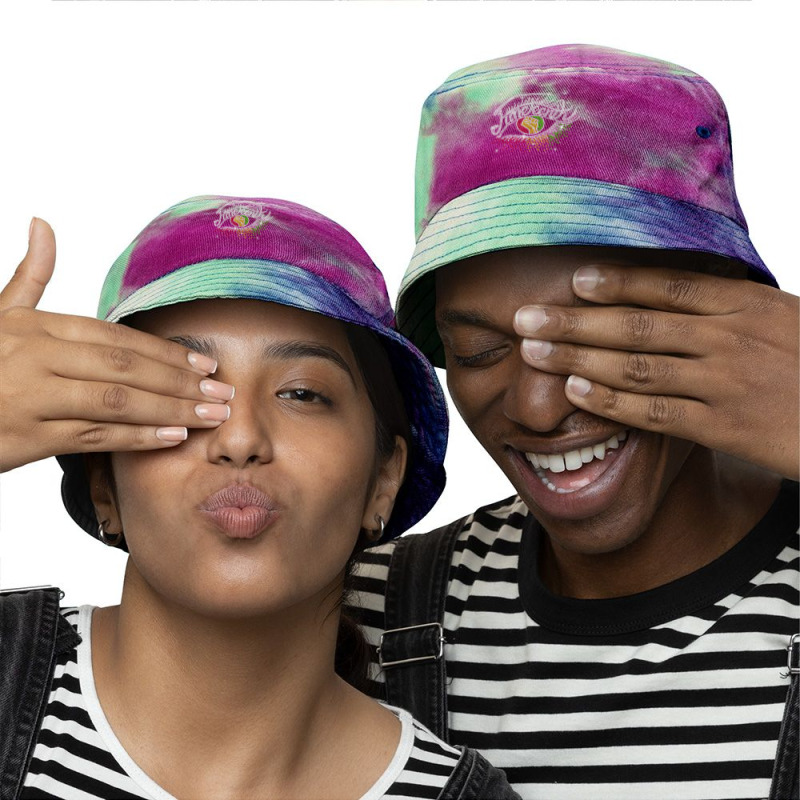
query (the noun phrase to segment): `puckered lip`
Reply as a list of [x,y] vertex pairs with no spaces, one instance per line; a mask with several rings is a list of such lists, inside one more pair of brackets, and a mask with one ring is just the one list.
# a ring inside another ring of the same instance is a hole
[[262,508],[271,511],[277,510],[277,505],[267,494],[251,484],[240,484],[236,483],[227,486],[207,496],[199,506],[199,510],[211,512],[226,508],[235,508],[242,509],[250,507]]
[[266,493],[249,483],[235,483],[213,492],[198,507],[199,511],[220,531],[230,540],[255,540],[281,516],[277,505]]
[[586,435],[579,437],[567,437],[537,442],[529,438],[524,439],[508,439],[505,444],[509,448],[523,454],[532,453],[550,455],[593,446],[605,442],[613,436],[633,429],[626,427],[619,427],[600,434]]

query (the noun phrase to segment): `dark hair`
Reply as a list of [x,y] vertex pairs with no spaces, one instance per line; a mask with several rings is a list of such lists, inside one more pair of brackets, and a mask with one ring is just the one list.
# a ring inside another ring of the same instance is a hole
[[[406,411],[387,352],[378,335],[363,327],[351,324],[345,324],[347,338],[366,388],[375,416],[376,449],[373,476],[374,481],[383,462],[393,454],[395,447],[395,437],[400,435],[408,444],[411,440],[410,428]],[[345,568],[344,583],[340,606],[340,618],[335,651],[335,671],[340,677],[359,690],[366,691],[370,658],[370,648],[359,626],[359,621],[347,607],[353,591],[354,575],[357,554],[371,544],[363,531]]]

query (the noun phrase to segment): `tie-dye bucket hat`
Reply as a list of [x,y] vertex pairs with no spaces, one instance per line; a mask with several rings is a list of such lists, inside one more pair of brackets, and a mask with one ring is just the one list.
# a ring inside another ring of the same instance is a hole
[[[448,429],[447,410],[442,388],[429,361],[397,330],[382,274],[359,244],[343,227],[309,208],[284,200],[201,196],[178,203],[151,221],[114,263],[102,287],[98,318],[116,323],[136,313],[192,300],[216,298],[243,298],[264,300],[313,312],[367,328],[377,334],[387,352],[404,402],[411,432],[407,473],[381,541],[395,537],[423,517],[441,495],[445,482],[444,460]],[[86,531],[97,537],[98,526],[81,455],[59,456],[63,470],[62,499],[72,518]]]
[[438,366],[444,366],[443,349],[434,324],[434,271],[441,266],[482,253],[527,246],[582,245],[675,249],[707,252],[742,261],[749,266],[752,280],[778,285],[752,245],[734,187],[730,135],[725,105],[713,87],[699,75],[671,63],[608,48],[586,45],[565,45],[544,48],[483,63],[455,72],[423,105],[416,165],[416,248],[400,288],[397,309],[398,326]]

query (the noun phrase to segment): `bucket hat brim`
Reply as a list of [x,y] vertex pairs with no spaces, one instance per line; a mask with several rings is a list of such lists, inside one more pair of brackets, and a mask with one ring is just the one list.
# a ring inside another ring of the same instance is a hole
[[411,262],[402,281],[397,304],[398,327],[437,367],[445,367],[443,347],[435,327],[435,304],[434,271],[440,267],[486,252],[533,246],[582,245],[681,250],[705,252],[737,260],[749,265],[751,278],[776,287],[777,282],[753,247],[747,232],[740,224],[717,212],[690,203],[627,186],[585,179],[550,176],[532,176],[511,179],[475,188],[444,204],[427,224],[419,238]]

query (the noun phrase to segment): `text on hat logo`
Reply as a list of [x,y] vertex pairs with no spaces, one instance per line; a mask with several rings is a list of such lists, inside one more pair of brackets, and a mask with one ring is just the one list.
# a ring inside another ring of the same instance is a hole
[[222,206],[218,211],[214,224],[218,229],[233,231],[240,234],[254,234],[264,226],[271,218],[271,213],[269,209],[261,204],[235,201]]
[[555,134],[567,128],[579,115],[579,110],[572,104],[562,99],[556,99],[540,94],[525,94],[513,98],[493,111],[498,118],[497,123],[491,126],[490,130],[493,135],[502,139],[531,139]]

